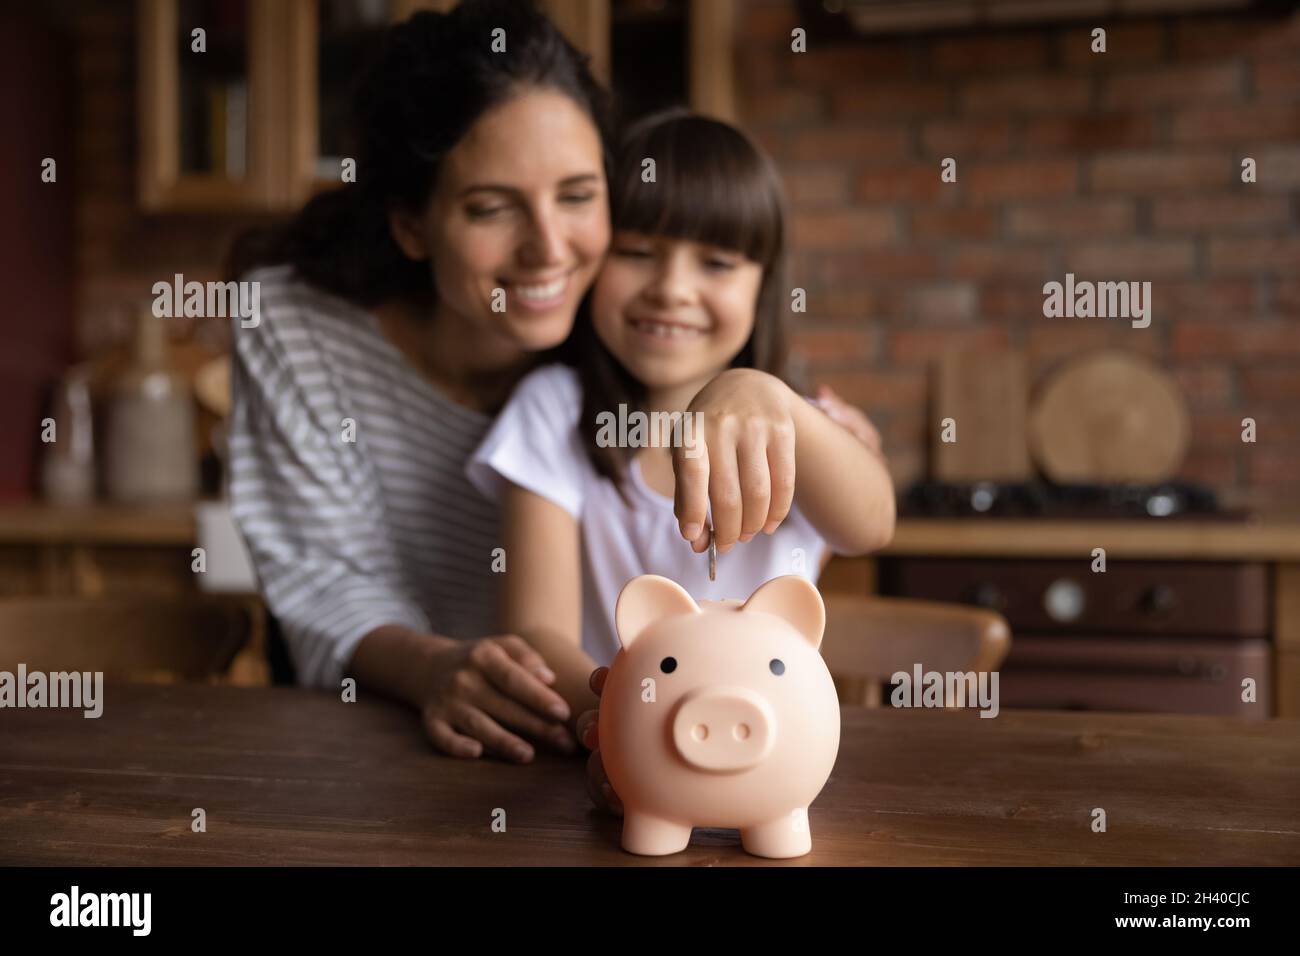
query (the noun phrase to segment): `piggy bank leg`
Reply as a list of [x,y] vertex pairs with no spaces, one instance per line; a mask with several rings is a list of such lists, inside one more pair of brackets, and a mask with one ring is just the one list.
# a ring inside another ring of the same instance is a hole
[[800,807],[773,821],[740,830],[742,847],[751,854],[768,858],[788,858],[801,856],[811,852],[811,840],[806,807]]
[[632,853],[643,855],[665,855],[683,851],[689,844],[692,827],[654,817],[644,813],[634,812],[625,808],[622,842],[623,848]]

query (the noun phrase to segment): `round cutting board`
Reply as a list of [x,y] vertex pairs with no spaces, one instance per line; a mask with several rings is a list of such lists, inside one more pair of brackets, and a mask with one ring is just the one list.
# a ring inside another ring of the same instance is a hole
[[1030,449],[1037,464],[1056,483],[1154,483],[1172,478],[1184,460],[1190,439],[1190,422],[1185,400],[1173,379],[1146,359],[1127,352],[1103,351],[1073,360],[1047,380],[1033,404],[1029,418]]

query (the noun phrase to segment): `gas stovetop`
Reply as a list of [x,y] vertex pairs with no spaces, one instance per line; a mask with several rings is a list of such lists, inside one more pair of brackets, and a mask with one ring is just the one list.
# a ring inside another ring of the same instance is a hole
[[1135,520],[1193,518],[1200,519],[1243,520],[1246,512],[1221,509],[1214,492],[1207,487],[1185,482],[1171,482],[1154,485],[1113,485],[981,482],[970,484],[954,484],[938,482],[918,482],[909,488],[899,500],[898,511],[901,517],[972,517]]

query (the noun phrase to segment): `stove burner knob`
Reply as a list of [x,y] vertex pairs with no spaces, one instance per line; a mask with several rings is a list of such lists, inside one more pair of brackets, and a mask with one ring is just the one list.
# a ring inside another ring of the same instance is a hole
[[1166,585],[1155,585],[1143,593],[1140,603],[1142,610],[1148,617],[1164,617],[1170,614],[1178,605],[1177,593],[1174,588]]
[[1006,597],[1002,591],[994,584],[990,582],[981,582],[974,590],[972,598],[974,604],[991,610],[1000,611],[1004,610],[1007,604]]
[[1063,578],[1055,581],[1044,591],[1043,602],[1044,608],[1050,618],[1059,623],[1069,623],[1075,621],[1083,614],[1086,604],[1085,592],[1081,586],[1072,580]]

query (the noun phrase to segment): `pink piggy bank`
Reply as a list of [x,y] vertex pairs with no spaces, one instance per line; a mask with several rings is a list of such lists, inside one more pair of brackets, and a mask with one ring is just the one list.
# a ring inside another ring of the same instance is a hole
[[762,857],[785,858],[803,855],[812,849],[806,809],[825,784],[837,756],[841,715],[832,678],[818,651],[825,622],[825,608],[817,588],[800,576],[784,576],[765,583],[746,601],[696,602],[680,585],[659,575],[645,575],[632,579],[621,592],[616,606],[616,626],[622,647],[612,663],[602,692],[598,729],[601,756],[607,776],[624,807],[623,848],[636,854],[665,855],[686,849],[694,826],[739,828],[744,850]]

